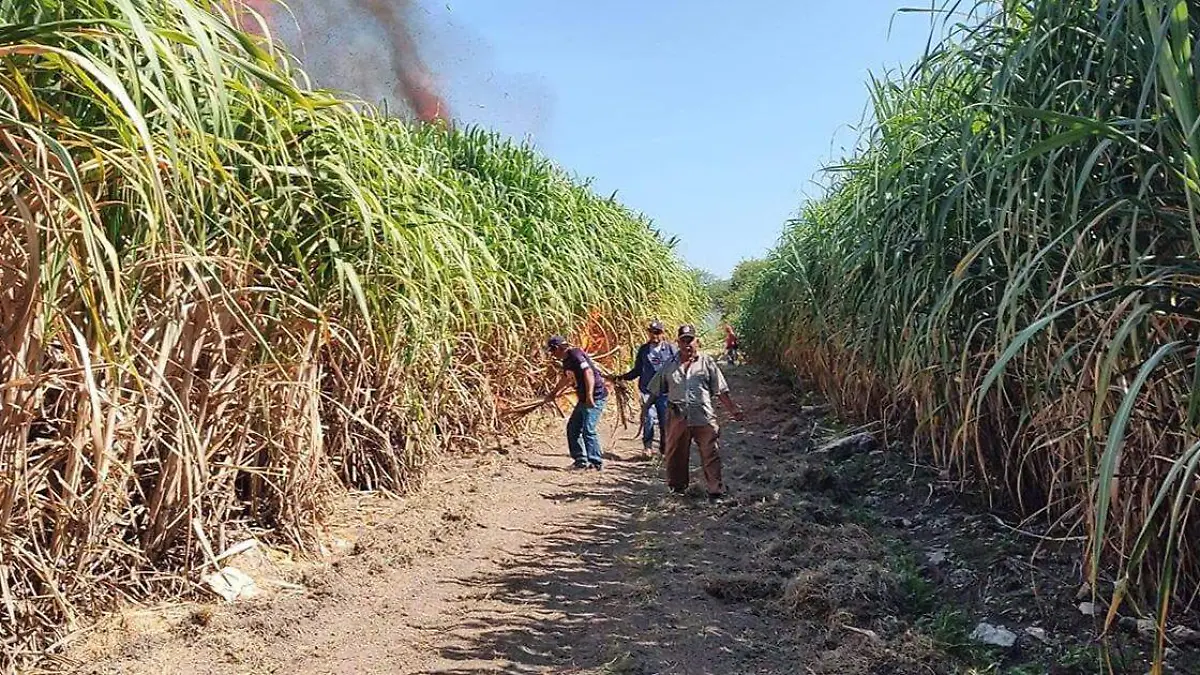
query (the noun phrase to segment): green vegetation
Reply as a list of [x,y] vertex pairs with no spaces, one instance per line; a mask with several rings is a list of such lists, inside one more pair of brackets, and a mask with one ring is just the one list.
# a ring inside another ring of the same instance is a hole
[[920,628],[930,636],[938,647],[962,662],[973,665],[988,663],[990,654],[993,649],[980,644],[969,638],[974,626],[960,610],[942,607],[917,621]]
[[713,299],[714,305],[721,313],[724,320],[730,322],[737,322],[759,275],[768,265],[767,260],[757,259],[747,259],[739,262],[732,271],[729,279],[716,281],[709,286],[709,292]]
[[905,611],[914,616],[923,616],[933,613],[937,606],[936,590],[934,584],[923,575],[912,551],[902,550],[898,542],[889,542],[893,552],[889,567],[896,574]]
[[849,416],[882,420],[913,437],[939,465],[976,480],[1027,514],[1087,532],[1092,586],[1125,601],[1125,612],[1161,613],[1200,582],[1200,558],[1188,543],[1199,534],[1192,512],[1200,450],[1200,365],[1197,353],[1200,157],[1200,103],[1193,55],[1200,14],[1196,3],[1155,0],[1008,0],[944,8],[962,24],[903,77],[872,82],[874,119],[857,154],[838,168],[832,188],[789,225],[741,316],[744,342],[756,358],[786,365],[808,378]]
[[0,598],[0,671],[52,643],[55,635],[122,598],[161,593],[175,571],[197,573],[252,524],[300,544],[310,543],[311,527],[341,487],[405,490],[432,454],[498,426],[498,406],[541,387],[550,365],[539,349],[547,332],[568,332],[598,350],[639,331],[648,312],[678,321],[700,309],[699,291],[671,248],[643,218],[579,185],[532,151],[481,131],[418,127],[304,88],[286,56],[233,30],[203,2],[191,0],[0,0],[0,318]]

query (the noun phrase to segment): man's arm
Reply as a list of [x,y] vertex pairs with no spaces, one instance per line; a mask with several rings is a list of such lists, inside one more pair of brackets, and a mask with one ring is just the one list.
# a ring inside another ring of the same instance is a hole
[[638,350],[636,354],[633,366],[629,371],[615,378],[626,381],[632,381],[638,379],[643,366],[643,361],[647,350],[647,346],[643,344]]
[[712,361],[710,365],[709,382],[710,391],[715,392],[718,398],[726,409],[735,420],[740,421],[744,420],[744,414],[740,407],[734,402],[729,394],[729,389],[726,381],[719,367]]
[[571,373],[564,371],[560,376],[558,381],[547,395],[545,400],[550,401],[554,400],[573,384],[573,376]]
[[596,375],[593,369],[589,367],[583,370],[583,375],[585,382],[585,402],[588,408],[595,407],[595,381]]
[[744,421],[744,413],[740,407],[732,399],[727,391],[718,394],[718,397],[722,404],[734,419],[738,421]]

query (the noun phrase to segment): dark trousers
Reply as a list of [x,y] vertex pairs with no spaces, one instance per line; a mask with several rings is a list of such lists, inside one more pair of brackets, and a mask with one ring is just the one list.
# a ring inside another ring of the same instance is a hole
[[708,495],[720,495],[724,493],[721,462],[718,450],[719,427],[714,423],[698,426],[689,426],[686,419],[672,411],[668,414],[666,455],[665,461],[668,486],[673,490],[681,492],[687,489],[689,482],[689,464],[692,441],[698,444]]

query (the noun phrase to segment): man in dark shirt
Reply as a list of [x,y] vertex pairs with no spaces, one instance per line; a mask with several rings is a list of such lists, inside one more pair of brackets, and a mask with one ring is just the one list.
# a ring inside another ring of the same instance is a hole
[[[627,381],[637,380],[642,402],[645,403],[649,397],[648,388],[649,383],[656,373],[667,363],[676,358],[677,351],[674,345],[664,338],[664,325],[656,319],[648,325],[648,341],[638,349],[633,366],[629,371],[618,378]],[[666,421],[667,415],[667,398],[664,393],[654,401],[643,423],[643,449],[648,456],[652,451],[655,426],[659,428],[659,454],[665,454]]]
[[564,375],[562,380],[547,397],[547,401],[552,401],[574,383],[577,403],[568,420],[566,429],[569,452],[575,469],[602,469],[603,461],[598,431],[598,425],[607,399],[608,391],[602,374],[588,354],[581,349],[571,346],[563,336],[552,336],[547,343],[547,350],[555,357],[562,360]]

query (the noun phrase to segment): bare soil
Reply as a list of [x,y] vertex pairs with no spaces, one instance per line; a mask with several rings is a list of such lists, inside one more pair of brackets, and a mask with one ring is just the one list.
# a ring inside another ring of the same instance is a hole
[[[332,564],[307,564],[261,549],[237,560],[267,591],[260,598],[228,605],[201,604],[132,610],[112,619],[68,653],[67,669],[91,674],[321,673],[505,673],[752,674],[1095,673],[1099,665],[1092,620],[1077,612],[1077,552],[1007,528],[979,505],[956,496],[936,474],[910,462],[904,454],[867,446],[845,453],[816,452],[821,443],[846,433],[791,384],[740,366],[729,374],[735,395],[748,410],[747,422],[726,424],[721,441],[731,499],[711,505],[697,484],[683,497],[666,491],[658,462],[644,460],[633,429],[617,429],[615,412],[606,431],[607,465],[603,472],[573,472],[559,438],[505,443],[482,455],[447,459],[416,494],[396,501],[360,496],[347,502],[332,530],[344,549]],[[967,637],[980,620],[1004,626],[1019,636],[1012,649],[986,648]],[[1144,643],[1135,634],[1122,639],[1120,672],[1145,673]],[[1177,672],[1196,672],[1193,648],[1179,644],[1172,655]],[[1041,639],[1024,631],[1041,627]]]

